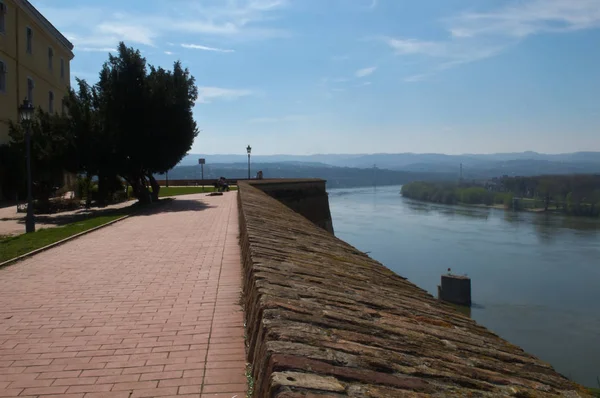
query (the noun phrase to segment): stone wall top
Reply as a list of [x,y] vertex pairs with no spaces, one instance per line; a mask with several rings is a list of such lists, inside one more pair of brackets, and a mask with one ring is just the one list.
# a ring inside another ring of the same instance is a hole
[[586,390],[555,372],[552,367],[504,340],[354,248],[247,183],[240,185],[240,235],[244,265],[244,301],[247,327],[248,359],[252,366],[255,397],[422,397],[426,396],[481,397],[581,397],[588,396]]

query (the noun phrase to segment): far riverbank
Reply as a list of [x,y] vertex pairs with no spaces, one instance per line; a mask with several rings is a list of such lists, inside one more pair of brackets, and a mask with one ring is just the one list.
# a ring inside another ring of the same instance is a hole
[[[514,179],[509,178],[482,183],[476,183],[411,182],[402,186],[401,191],[402,196],[410,199],[433,203],[449,205],[460,205],[501,209],[519,210],[537,213],[582,216],[597,218],[600,214],[600,179],[596,181],[596,176],[543,176],[539,182],[532,177]],[[558,178],[563,184],[558,188],[554,186],[550,188],[548,184],[559,184],[553,178]],[[569,185],[565,178],[576,178],[576,183]]]

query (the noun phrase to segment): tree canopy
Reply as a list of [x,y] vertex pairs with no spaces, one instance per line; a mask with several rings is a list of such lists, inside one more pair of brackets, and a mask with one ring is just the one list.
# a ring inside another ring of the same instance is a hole
[[[91,96],[91,103],[99,123],[97,135],[102,141],[102,157],[98,171],[98,175],[110,175],[115,173],[121,176],[132,186],[134,194],[141,201],[150,200],[147,181],[151,184],[154,199],[158,199],[159,186],[153,176],[154,173],[162,173],[175,166],[190,149],[198,133],[192,112],[197,96],[197,90],[194,79],[187,69],[183,68],[179,62],[175,62],[172,70],[148,66],[138,50],[126,47],[124,43],[120,43],[117,55],[109,55],[108,61],[103,65],[97,85],[89,92],[73,96],[75,108],[81,107],[88,110],[86,99]],[[80,124],[87,124],[84,118]]]
[[[38,108],[31,123],[32,167],[36,199],[46,199],[55,185],[60,184],[65,171],[85,175],[88,181],[95,175],[98,180],[98,197],[105,197],[121,185],[119,177],[131,184],[134,196],[143,202],[158,198],[160,187],[152,174],[166,172],[177,164],[190,149],[199,132],[193,117],[193,109],[198,94],[194,78],[179,62],[175,62],[171,70],[149,65],[139,51],[129,47],[121,42],[115,55],[111,54],[100,70],[98,83],[91,85],[80,79],[64,100],[68,112],[64,114],[48,114]],[[1,164],[18,159],[25,160],[24,130],[22,124],[10,123],[11,144],[0,148],[3,159]],[[0,172],[5,185],[12,190],[21,192],[25,182],[24,167],[13,168],[10,173]]]

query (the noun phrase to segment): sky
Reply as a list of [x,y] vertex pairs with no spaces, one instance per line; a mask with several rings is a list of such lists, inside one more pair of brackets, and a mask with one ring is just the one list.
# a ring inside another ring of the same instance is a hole
[[169,68],[178,59],[195,76],[199,91],[194,113],[200,132],[191,153],[244,153],[249,143],[255,154],[378,153],[490,153],[532,150],[547,153],[600,150],[600,0],[160,0],[30,0],[75,46],[70,75],[95,82],[101,66],[120,41],[139,49],[150,64]]

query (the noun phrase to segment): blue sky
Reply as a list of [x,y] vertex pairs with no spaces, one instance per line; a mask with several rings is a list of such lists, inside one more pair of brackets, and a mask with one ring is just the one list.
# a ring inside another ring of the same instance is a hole
[[192,153],[243,153],[247,144],[252,144],[254,154],[368,153],[389,152],[487,153],[531,150],[550,153],[600,149],[600,0],[152,0],[37,0],[31,1],[75,44],[75,57],[71,66],[72,75],[94,81],[103,62],[120,40],[140,49],[151,64],[167,67],[179,59],[196,77],[200,95],[195,111],[196,121],[202,130],[193,147]]

